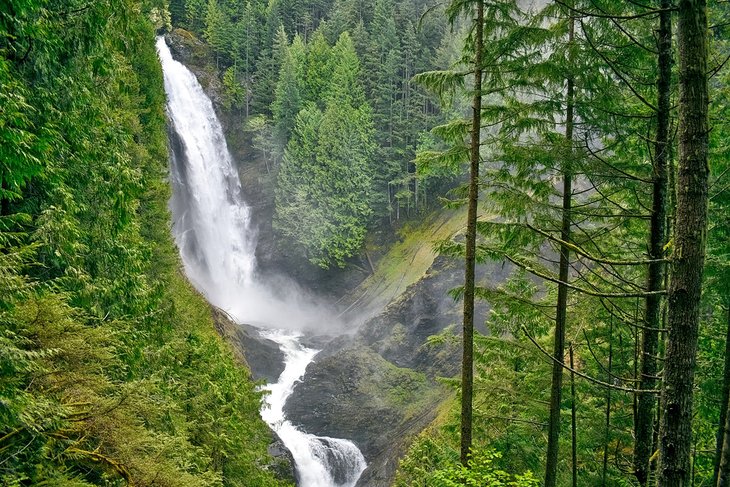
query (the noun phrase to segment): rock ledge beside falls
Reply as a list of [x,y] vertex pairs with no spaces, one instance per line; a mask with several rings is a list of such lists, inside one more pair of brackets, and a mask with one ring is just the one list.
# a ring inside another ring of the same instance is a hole
[[[250,371],[254,380],[265,382],[275,382],[284,369],[284,354],[276,343],[260,336],[256,328],[249,325],[243,325],[233,322],[228,314],[218,308],[211,306],[215,327],[220,336],[229,344],[236,359],[239,363]],[[272,438],[267,451],[274,461],[264,467],[275,473],[278,478],[296,483],[297,477],[293,456],[276,433],[270,429]]]

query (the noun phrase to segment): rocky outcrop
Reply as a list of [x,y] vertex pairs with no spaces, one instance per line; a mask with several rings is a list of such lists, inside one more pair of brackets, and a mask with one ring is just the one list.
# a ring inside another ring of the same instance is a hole
[[396,467],[401,451],[407,446],[409,437],[422,429],[433,419],[434,413],[443,393],[441,387],[423,374],[395,366],[367,347],[358,346],[332,355],[309,367],[306,379],[297,386],[296,398],[287,402],[286,411],[287,417],[296,420],[304,430],[318,434],[351,439],[361,450],[370,464],[364,476],[368,481],[361,480],[360,485],[376,486],[389,484]]
[[233,352],[237,359],[250,370],[254,380],[261,380],[268,383],[277,381],[284,368],[284,355],[278,344],[269,339],[263,338],[255,327],[248,325],[235,323],[226,312],[218,308],[213,307],[214,322],[218,332],[232,347]]
[[[255,327],[248,325],[235,323],[225,311],[211,305],[213,319],[216,330],[219,334],[230,346],[236,360],[250,371],[253,379],[258,381],[275,382],[284,369],[284,355],[276,343],[261,336]],[[272,440],[267,449],[272,461],[263,467],[272,471],[279,479],[296,482],[296,472],[294,459],[292,455],[275,432],[270,430]]]
[[295,462],[290,450],[286,448],[282,441],[276,433],[272,431],[274,441],[269,445],[268,450],[269,455],[273,458],[273,462],[266,467],[273,472],[277,478],[297,484],[299,480],[295,466]]
[[193,72],[214,105],[218,114],[222,113],[222,103],[223,87],[219,73],[216,67],[215,58],[209,46],[200,40],[193,34],[181,28],[176,28],[165,36],[174,58]]
[[[460,370],[461,348],[458,335],[461,327],[461,303],[450,298],[448,291],[460,284],[463,274],[461,262],[439,256],[425,276],[412,285],[380,314],[366,322],[353,337],[341,337],[329,343],[308,367],[304,379],[296,387],[285,408],[286,416],[309,433],[352,439],[361,449],[369,464],[358,485],[373,487],[390,485],[400,458],[414,436],[434,419],[438,405],[449,394],[436,378],[456,376]],[[494,283],[503,279],[507,271],[500,266],[481,266],[478,279]],[[487,304],[479,303],[476,316],[482,317],[481,330],[485,332],[483,321],[488,312]],[[431,344],[428,338],[443,332],[451,326],[454,333],[446,332],[444,339]]]

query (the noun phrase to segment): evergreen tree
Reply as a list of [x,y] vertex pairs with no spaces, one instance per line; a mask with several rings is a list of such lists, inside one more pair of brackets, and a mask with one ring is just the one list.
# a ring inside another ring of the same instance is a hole
[[302,82],[304,87],[303,96],[306,101],[317,103],[322,109],[326,92],[331,83],[335,64],[340,60],[332,54],[332,48],[328,43],[322,30],[318,30],[314,34],[306,47],[306,59],[304,63]]
[[[474,87],[470,141],[470,163],[467,219],[465,249],[465,265],[463,322],[461,396],[461,462],[464,467],[469,467],[473,458],[472,447],[473,387],[473,352],[476,250],[476,233],[479,180],[479,170],[481,159],[481,124],[484,41],[484,2],[477,0],[474,35]],[[462,12],[460,6],[452,4],[452,16]]]
[[292,45],[285,49],[274,99],[271,109],[275,128],[275,134],[276,142],[282,147],[286,146],[295,125],[296,118],[304,99],[305,90],[301,78],[304,72],[305,52],[305,47],[299,36],[295,36]]
[[[649,258],[655,261],[649,265],[647,279],[647,291],[658,291],[664,288],[664,265],[662,261],[666,242],[667,194],[668,164],[670,149],[669,145],[672,48],[671,5],[669,1],[663,0],[659,6],[663,11],[660,15],[657,46],[659,51],[658,62],[659,74],[657,84],[657,124],[655,140],[652,189],[652,214],[650,228]],[[659,336],[658,330],[662,328],[661,315],[661,296],[653,295],[646,298],[644,327],[642,331],[641,368],[641,376],[640,389],[645,390],[652,390],[656,388],[658,342]],[[655,398],[653,394],[640,394],[637,402],[636,425],[635,474],[640,485],[646,485],[649,479],[649,460],[654,447]]]
[[708,184],[708,86],[707,9],[705,0],[684,0],[679,3],[678,20],[678,43],[680,68],[679,129],[679,159],[678,164],[676,224],[668,301],[668,334],[662,395],[662,415],[660,431],[659,487],[690,485],[690,456],[692,440],[693,390],[698,338],[700,303],[705,252],[707,224]]
[[[287,35],[282,24],[279,24],[269,44],[264,38],[264,47],[257,62],[257,75],[255,84],[253,90],[253,108],[257,113],[266,114],[271,114],[271,106],[274,101],[277,83],[283,62],[284,55],[289,44]],[[279,15],[275,15],[270,12],[266,23],[277,21]]]
[[371,213],[371,193],[372,179],[371,160],[373,148],[371,114],[359,81],[360,67],[351,39],[345,32],[331,51],[333,70],[329,86],[325,87],[324,112],[310,101],[297,116],[295,128],[286,150],[277,181],[275,228],[287,240],[287,244],[297,249],[313,263],[321,267],[344,266],[347,259],[360,250]]

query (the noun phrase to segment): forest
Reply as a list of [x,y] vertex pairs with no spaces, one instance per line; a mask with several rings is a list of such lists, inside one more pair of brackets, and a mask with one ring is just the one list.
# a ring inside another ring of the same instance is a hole
[[[216,81],[214,106],[226,116],[225,133],[254,160],[274,237],[273,251],[299,272],[324,280],[375,272],[380,255],[434,215],[458,214],[460,231],[433,243],[435,252],[462,267],[464,279],[448,293],[461,309],[458,323],[446,323],[420,347],[459,347],[461,374],[437,379],[446,392],[427,427],[407,441],[390,486],[730,486],[730,52],[730,3],[721,0],[229,0],[3,0],[0,13],[0,485],[307,486],[270,454],[275,437],[259,414],[265,394],[239,353],[224,339],[204,295],[187,278],[171,232],[170,127],[156,37],[173,35],[203,44]],[[506,279],[483,277],[490,265],[500,266]]]

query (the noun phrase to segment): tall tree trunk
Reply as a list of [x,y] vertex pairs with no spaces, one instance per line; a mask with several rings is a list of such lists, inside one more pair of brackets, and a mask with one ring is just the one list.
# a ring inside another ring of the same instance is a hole
[[575,376],[574,355],[573,345],[572,342],[569,346],[570,367],[571,369],[570,379],[571,387],[571,439],[572,475],[572,487],[578,487],[577,476],[577,428],[576,405]]
[[662,415],[660,441],[659,487],[688,487],[690,480],[690,453],[692,442],[693,385],[696,360],[700,304],[707,229],[708,181],[708,114],[707,23],[706,0],[680,0],[678,7],[678,30],[680,97],[679,104],[679,163],[675,236],[668,301],[669,305],[668,335],[662,396]]
[[468,466],[472,441],[473,363],[474,305],[475,285],[476,223],[477,219],[478,185],[480,157],[480,144],[482,89],[483,24],[484,18],[484,7],[483,0],[478,0],[476,11],[475,46],[474,65],[474,88],[470,156],[470,172],[466,243],[463,321],[463,337],[461,419],[461,446],[460,459],[463,466]]
[[730,487],[730,401],[726,407],[723,437],[724,438],[717,475],[716,487]]
[[[653,200],[650,227],[649,258],[653,260],[662,259],[666,240],[667,192],[667,172],[669,149],[670,103],[672,48],[671,0],[659,0],[661,10],[658,43],[659,54],[658,59],[659,74],[657,85],[658,89],[657,122],[653,171]],[[661,323],[661,308],[662,300],[660,295],[649,295],[645,301],[645,318],[642,339],[640,390],[652,390],[656,388],[657,364],[657,348]],[[649,462],[653,447],[654,410],[656,402],[655,396],[650,393],[642,393],[638,398],[635,428],[634,473],[640,485],[646,486],[649,475]],[[652,262],[648,267],[647,290],[651,292],[660,290],[664,284],[664,264],[660,262]]]
[[[10,201],[9,197],[4,197],[0,196],[0,216],[8,216],[10,213]],[[5,178],[2,178],[1,186],[3,191],[3,193],[9,189],[9,185]],[[2,176],[0,173],[0,177]]]
[[[608,463],[608,456],[611,430],[610,427],[612,392],[610,388],[606,388],[605,431],[603,457],[602,474],[602,487],[606,487]],[[608,381],[612,382],[613,345],[613,321],[611,319],[609,331],[609,345],[608,366],[607,370],[608,374]]]
[[[720,485],[724,487],[728,485],[728,467],[730,467],[730,424],[728,424],[728,409],[730,409],[730,302],[728,302],[727,309],[727,330],[724,363],[724,375],[720,416],[718,423],[717,442],[714,469],[713,486]],[[725,464],[721,472],[721,466],[723,466],[723,460]],[[726,477],[720,481],[721,475]]]
[[[556,308],[556,323],[554,335],[553,361],[549,422],[548,441],[546,461],[545,487],[556,487],[560,428],[560,414],[562,398],[562,387],[567,309],[569,266],[569,248],[565,243],[560,245],[559,280]],[[563,196],[561,238],[563,242],[569,242],[571,238],[572,173],[574,106],[574,81],[572,73],[568,76],[567,83],[566,132],[566,148],[563,172]],[[575,19],[570,16],[569,47],[573,44],[575,27]]]

